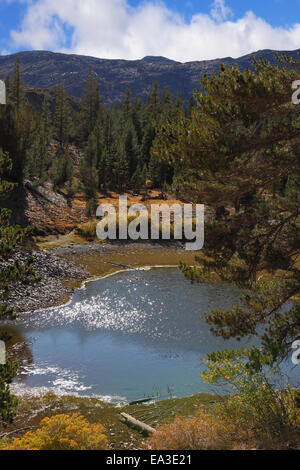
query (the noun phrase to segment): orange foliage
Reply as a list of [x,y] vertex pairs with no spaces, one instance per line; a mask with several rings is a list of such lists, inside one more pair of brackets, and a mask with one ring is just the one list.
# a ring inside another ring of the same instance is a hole
[[157,431],[147,442],[150,448],[154,450],[215,450],[232,448],[232,442],[235,432],[234,426],[229,425],[225,427],[215,421],[214,417],[201,411],[194,417],[190,418],[185,418],[176,417],[174,423],[160,426]]

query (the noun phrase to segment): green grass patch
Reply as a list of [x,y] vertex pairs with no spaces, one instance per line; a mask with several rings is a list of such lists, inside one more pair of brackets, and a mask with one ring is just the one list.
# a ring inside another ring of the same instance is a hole
[[195,415],[200,408],[207,410],[211,409],[219,398],[213,395],[203,393],[185,398],[173,398],[148,404],[136,405],[120,405],[105,403],[95,398],[82,398],[71,396],[66,396],[60,397],[50,393],[42,396],[25,396],[20,399],[17,416],[14,424],[6,429],[0,429],[0,433],[22,428],[29,426],[38,426],[41,420],[45,417],[50,417],[54,415],[63,413],[70,414],[77,412],[81,414],[91,423],[99,423],[103,424],[107,432],[110,447],[113,449],[137,449],[141,447],[144,437],[120,422],[119,415],[122,412],[128,413],[137,419],[155,427],[161,424],[171,422],[176,415],[186,417]]

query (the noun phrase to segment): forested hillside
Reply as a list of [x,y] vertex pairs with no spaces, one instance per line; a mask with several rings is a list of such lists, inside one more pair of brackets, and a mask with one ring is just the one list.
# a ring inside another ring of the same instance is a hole
[[[63,82],[49,91],[38,91],[26,88],[23,81],[20,59],[17,59],[12,74],[6,79],[7,91],[7,105],[0,108],[0,147],[12,157],[12,168],[5,177],[19,185],[13,194],[16,198],[8,204],[15,214],[25,191],[30,190],[30,200],[38,194],[44,196],[41,185],[46,185],[46,199],[58,207],[71,206],[71,201],[75,194],[84,196],[86,204],[84,213],[91,214],[95,208],[95,201],[99,193],[105,194],[109,191],[122,192],[132,190],[138,194],[141,190],[156,188],[162,189],[172,182],[173,171],[167,163],[152,157],[150,152],[158,125],[168,121],[171,117],[183,112],[188,118],[195,103],[192,95],[186,107],[183,96],[173,96],[168,90],[160,88],[158,83],[154,82],[148,99],[144,102],[128,88],[119,107],[106,105],[100,92],[98,80],[92,69],[87,72],[81,99],[76,102],[68,96]],[[79,207],[72,208],[66,211],[69,221],[76,220],[80,222],[84,216]],[[52,208],[48,207],[45,211],[40,206],[31,208],[31,213],[52,212]],[[17,218],[17,222],[24,222]]]
[[[24,81],[28,86],[37,88],[48,89],[54,86],[59,86],[62,80],[69,95],[79,98],[83,90],[88,70],[92,68],[98,82],[104,103],[108,105],[113,103],[120,104],[124,99],[127,86],[131,89],[133,96],[138,95],[144,102],[151,92],[154,81],[158,81],[161,87],[169,89],[174,96],[183,95],[186,101],[192,94],[194,89],[200,90],[200,80],[205,73],[218,72],[221,62],[229,67],[237,63],[241,70],[252,66],[252,57],[263,57],[272,63],[276,62],[274,51],[264,50],[236,59],[230,57],[212,60],[183,63],[172,61],[163,57],[146,57],[141,60],[128,61],[124,60],[111,60],[75,55],[55,53],[46,51],[32,51],[0,57],[0,73],[4,78],[11,74],[17,57],[20,57]],[[293,58],[297,58],[297,52],[293,51],[289,53]]]

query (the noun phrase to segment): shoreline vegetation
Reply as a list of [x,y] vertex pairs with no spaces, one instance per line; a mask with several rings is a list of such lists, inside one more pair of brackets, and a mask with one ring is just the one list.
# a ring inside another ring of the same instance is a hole
[[[58,441],[52,441],[52,449],[62,444],[74,449],[72,436],[64,434],[70,423],[83,422],[77,412],[87,421],[86,438],[95,422],[106,432],[110,448],[139,449],[145,445],[126,428],[119,429],[119,413],[126,413],[158,430],[148,443],[151,449],[299,449],[300,416],[299,393],[282,374],[279,366],[297,346],[300,335],[300,305],[292,301],[300,294],[299,236],[300,232],[300,205],[299,110],[291,100],[291,86],[298,77],[299,62],[282,53],[276,64],[254,57],[252,67],[241,71],[237,65],[229,68],[221,64],[218,74],[204,75],[201,81],[201,92],[195,92],[188,105],[180,95],[176,98],[155,83],[146,103],[133,97],[129,88],[119,107],[105,107],[99,92],[99,82],[93,71],[89,71],[78,110],[72,109],[63,83],[55,91],[55,104],[52,110],[46,92],[41,112],[30,106],[22,83],[20,59],[17,60],[11,79],[7,81],[8,103],[0,114],[3,131],[0,137],[0,196],[4,201],[10,192],[14,217],[15,186],[22,193],[21,226],[35,225],[35,234],[74,232],[46,240],[36,238],[30,250],[35,254],[24,262],[17,247],[33,232],[15,225],[9,210],[1,209],[0,253],[5,263],[0,283],[2,298],[12,303],[0,305],[0,319],[15,320],[14,305],[19,312],[26,310],[19,299],[36,297],[36,306],[64,303],[85,278],[107,276],[123,267],[163,266],[178,265],[186,278],[196,284],[217,280],[235,285],[241,293],[241,300],[229,310],[215,309],[203,316],[215,336],[228,340],[232,338],[240,340],[250,335],[259,342],[246,348],[219,350],[207,355],[202,379],[208,384],[230,387],[231,393],[222,398],[202,395],[129,407],[104,403],[95,398],[59,397],[50,394],[37,397],[23,396],[17,409],[17,403],[9,388],[16,374],[17,366],[11,357],[1,366],[0,395],[0,422],[15,430],[24,428],[23,423],[42,426],[35,434],[22,436],[23,442],[12,442],[10,448],[49,449],[47,431],[63,432]],[[185,200],[203,203],[213,211],[213,217],[205,221],[205,253],[198,256],[173,243],[144,244],[100,243],[95,238],[95,212],[100,194],[132,192],[148,202],[152,188],[162,188],[163,192],[153,199],[164,200],[168,191],[181,202]],[[46,232],[32,221],[48,221]],[[0,331],[0,339],[8,343],[10,338]],[[29,208],[27,202],[34,194],[37,198]],[[45,442],[33,443],[46,433]],[[46,287],[51,296],[46,300],[43,295]],[[87,448],[81,443],[79,438],[74,447]],[[72,216],[71,226],[64,224]],[[5,265],[11,256],[12,264]]]
[[[137,243],[86,243],[77,236],[75,245],[72,233],[67,235],[40,237],[37,242],[37,249],[34,253],[37,270],[40,264],[44,264],[44,271],[49,273],[46,280],[48,296],[45,296],[45,285],[41,279],[41,297],[37,285],[27,287],[27,295],[20,291],[12,295],[11,302],[23,314],[30,315],[30,311],[22,311],[22,305],[18,303],[19,297],[25,299],[28,306],[28,295],[34,295],[35,306],[31,310],[40,310],[63,305],[70,300],[75,289],[84,287],[87,282],[126,271],[126,265],[129,269],[148,268],[177,268],[180,261],[191,263],[194,258],[194,253],[185,251],[179,243],[153,243],[149,242]],[[142,443],[143,437],[137,431],[127,430],[126,426],[119,421],[118,414],[124,412],[132,414],[138,419],[143,419],[151,425],[163,423],[183,410],[183,415],[193,412],[200,404],[213,403],[217,397],[205,393],[185,398],[164,400],[133,406],[126,404],[112,404],[93,397],[59,396],[50,393],[38,397],[26,394],[18,396],[19,404],[16,418],[14,424],[0,430],[3,434],[32,426],[36,426],[43,417],[63,412],[78,411],[88,418],[95,413],[105,423],[109,421],[118,431],[112,434],[118,436],[111,441],[121,448],[128,448],[126,439],[131,439],[133,445]],[[54,275],[51,279],[51,271],[47,271],[50,265],[54,268]],[[44,407],[44,411],[36,413],[35,406],[40,409]],[[160,408],[165,412],[156,415],[156,410]],[[123,442],[121,436],[128,436]],[[51,290],[55,297],[51,296]]]
[[[88,242],[72,232],[66,235],[39,237],[36,241],[35,262],[38,270],[40,264],[44,264],[44,271],[50,273],[50,283],[48,275],[46,280],[48,295],[45,297],[45,285],[41,279],[41,297],[37,285],[26,287],[28,291],[26,296],[20,291],[20,298],[25,298],[28,306],[28,296],[33,295],[37,307],[27,311],[20,310],[21,314],[30,315],[30,311],[57,307],[69,302],[75,289],[81,288],[91,280],[100,279],[126,270],[127,265],[129,269],[148,268],[175,268],[182,262],[191,264],[194,260],[195,252],[189,252],[185,250],[180,242],[163,242],[154,243],[148,242],[110,243]],[[112,449],[135,449],[143,444],[145,438],[137,431],[130,429],[119,420],[120,413],[125,412],[151,426],[161,425],[171,421],[176,416],[191,417],[200,409],[207,410],[219,398],[212,394],[202,393],[182,398],[172,398],[152,401],[145,404],[137,404],[133,406],[123,403],[114,404],[91,397],[78,397],[74,395],[58,396],[50,392],[38,396],[25,394],[17,396],[19,403],[14,424],[4,428],[0,428],[0,435],[9,433],[12,438],[23,436],[25,428],[36,427],[44,417],[49,417],[61,413],[68,413],[79,412],[89,421],[93,420],[103,423],[109,432],[109,443]],[[19,305],[18,293],[12,295],[11,299],[16,309]],[[50,265],[54,268],[54,275],[51,279],[51,272],[47,271]],[[51,294],[55,295],[54,299]]]
[[[149,426],[160,429],[158,436],[151,438],[152,445],[156,445],[156,440],[164,439],[164,426],[185,426],[188,421],[198,423],[200,418],[210,416],[224,397],[208,393],[201,393],[181,398],[154,399],[148,403],[139,403],[132,405],[128,403],[111,403],[96,397],[81,397],[74,395],[55,395],[52,391],[38,395],[27,393],[17,396],[19,403],[16,417],[13,424],[5,428],[0,427],[0,436],[14,438],[22,437],[29,429],[37,430],[42,419],[64,414],[71,415],[78,413],[82,416],[91,424],[101,423],[107,431],[109,449],[115,450],[135,450],[149,446],[148,441],[142,433],[127,426],[120,419],[121,413],[125,413]],[[38,248],[37,256],[45,254],[44,263],[56,261],[56,268],[62,269],[60,284],[68,289],[60,299],[54,302],[53,307],[61,305],[69,301],[73,291],[84,286],[88,282],[95,279],[100,279],[126,270],[147,267],[151,268],[176,267],[180,261],[191,264],[195,253],[187,252],[178,244],[171,243],[155,244],[147,242],[139,243],[78,243],[70,242],[69,236],[54,236],[40,238],[36,243]],[[73,269],[73,278],[61,278],[66,273],[70,274],[70,268]],[[208,425],[204,419],[203,427]],[[49,304],[43,308],[50,308]]]
[[120,420],[120,413],[126,413],[150,426],[156,427],[171,422],[178,415],[189,418],[193,416],[200,410],[209,411],[220,398],[212,394],[202,393],[184,398],[172,398],[143,404],[131,405],[122,403],[118,404],[107,403],[95,397],[59,396],[49,393],[38,396],[25,395],[19,400],[18,412],[14,424],[4,428],[0,428],[0,436],[16,431],[22,430],[11,435],[13,438],[23,436],[25,427],[38,427],[43,418],[65,413],[70,414],[79,413],[91,423],[100,423],[104,425],[108,435],[110,448],[120,450],[132,450],[142,448],[145,437],[137,431],[123,424]]

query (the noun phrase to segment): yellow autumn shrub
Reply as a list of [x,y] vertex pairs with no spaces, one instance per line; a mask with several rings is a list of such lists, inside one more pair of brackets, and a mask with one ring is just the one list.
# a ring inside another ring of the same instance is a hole
[[88,241],[93,241],[96,237],[96,229],[98,221],[91,220],[86,223],[80,225],[76,227],[75,232],[75,233]]
[[72,415],[61,414],[48,418],[43,419],[40,424],[42,426],[36,431],[27,432],[23,437],[14,439],[10,445],[5,446],[2,450],[103,450],[108,448],[108,442],[105,433],[105,428],[100,424],[91,424],[80,414],[77,413]]

